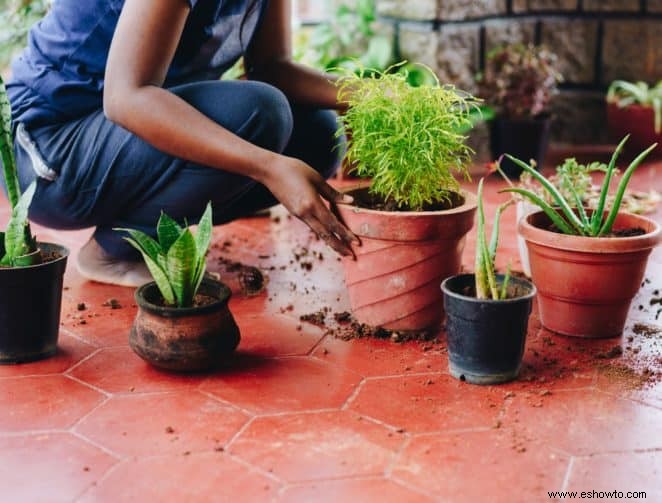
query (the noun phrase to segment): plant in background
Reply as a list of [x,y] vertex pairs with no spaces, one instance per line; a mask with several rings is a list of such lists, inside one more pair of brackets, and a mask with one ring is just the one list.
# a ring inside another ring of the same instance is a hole
[[510,279],[510,264],[508,267],[501,285],[497,284],[495,268],[495,260],[498,244],[499,226],[501,214],[512,202],[511,201],[501,204],[497,209],[495,214],[491,237],[488,245],[485,230],[485,218],[483,204],[483,179],[481,179],[478,188],[478,212],[477,235],[475,261],[475,282],[476,298],[498,300],[507,298],[507,290]]
[[130,244],[140,251],[150,272],[153,277],[166,304],[181,307],[191,307],[195,296],[202,281],[206,268],[206,255],[211,241],[212,227],[212,210],[210,202],[199,222],[195,237],[188,227],[182,227],[163,212],[157,224],[157,235],[158,241],[143,232],[132,229],[115,229],[126,232],[130,235],[125,238]]
[[0,70],[7,66],[11,58],[17,50],[24,47],[26,43],[27,32],[32,25],[43,17],[49,9],[51,0],[0,0],[0,24],[3,28],[0,32]]
[[480,97],[489,105],[495,108],[497,115],[513,118],[534,118],[548,112],[551,98],[557,91],[558,84],[562,81],[562,75],[556,70],[557,56],[546,48],[541,46],[514,44],[496,48],[487,55],[485,71],[477,76]]
[[400,209],[421,210],[427,205],[450,200],[452,193],[459,191],[459,184],[454,175],[454,171],[468,178],[468,168],[473,150],[465,144],[466,138],[459,130],[471,124],[470,111],[478,106],[478,99],[451,86],[438,84],[413,87],[408,84],[406,74],[387,72],[367,75],[363,72],[347,74],[339,79],[339,100],[347,102],[349,109],[340,119],[339,136],[347,129],[351,132],[346,157],[359,176],[372,178],[371,193],[384,201],[393,200]]
[[[646,157],[658,144],[653,145],[641,153],[633,160],[625,171],[616,191],[610,211],[606,213],[607,199],[610,182],[616,169],[616,162],[628,139],[627,135],[619,144],[614,152],[608,165],[596,208],[590,216],[583,205],[581,195],[568,178],[568,170],[560,173],[560,184],[567,193],[565,197],[562,190],[526,163],[509,155],[506,156],[538,181],[552,203],[547,202],[544,198],[532,191],[524,188],[512,186],[502,191],[517,193],[529,200],[543,211],[560,231],[565,234],[594,237],[599,237],[610,233],[614,222],[619,211],[627,185],[634,171]],[[558,212],[552,204],[559,208]],[[569,166],[573,163],[566,162]]]
[[36,182],[32,183],[22,195],[20,190],[15,157],[13,148],[14,144],[11,126],[11,109],[3,80],[0,77],[0,157],[2,161],[3,171],[8,197],[12,210],[11,216],[4,234],[4,251],[0,260],[0,266],[11,267],[34,265],[41,262],[41,254],[38,249],[36,239],[31,232],[28,216],[28,209],[36,189]]
[[623,108],[635,104],[652,108],[654,112],[654,127],[655,133],[660,134],[662,131],[662,79],[654,86],[650,86],[645,82],[640,81],[635,83],[622,80],[617,80],[612,82],[608,89],[607,98],[608,102],[615,103],[618,107]]

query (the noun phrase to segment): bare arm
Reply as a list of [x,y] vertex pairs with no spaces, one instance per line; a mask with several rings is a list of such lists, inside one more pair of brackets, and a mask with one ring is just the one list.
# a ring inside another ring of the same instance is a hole
[[290,212],[304,221],[323,239],[340,254],[351,254],[349,243],[354,237],[335,217],[323,203],[320,196],[332,202],[342,197],[313,169],[301,161],[266,150],[247,142],[215,123],[180,98],[162,87],[183,30],[190,9],[186,0],[126,0],[111,45],[106,71],[104,95],[104,110],[108,118],[135,134],[165,153],[200,164],[250,177],[265,185]]

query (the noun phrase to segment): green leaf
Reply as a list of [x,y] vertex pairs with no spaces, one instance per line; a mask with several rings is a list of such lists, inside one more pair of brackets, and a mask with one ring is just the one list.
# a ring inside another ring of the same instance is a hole
[[195,240],[191,231],[187,228],[171,246],[166,255],[167,274],[176,297],[178,306],[183,307],[188,307],[192,305],[194,294],[195,278],[199,257],[198,259]]
[[183,231],[182,227],[173,219],[163,212],[162,212],[157,225],[157,234],[159,243],[163,253],[167,254],[170,248],[180,236]]
[[508,263],[506,273],[505,275],[501,286],[500,299],[506,299],[508,291],[507,292],[508,285],[510,281],[511,275],[511,263]]
[[166,303],[170,305],[176,305],[176,300],[175,295],[166,273],[159,265],[159,264],[150,257],[143,249],[141,245],[130,237],[124,237],[124,239],[140,251],[147,266],[158,288]]
[[479,180],[478,191],[477,227],[475,266],[475,281],[476,297],[479,299],[487,299],[489,292],[489,285],[487,277],[487,264],[489,257],[484,254],[484,248],[483,243],[485,240],[485,223],[482,194],[483,194],[483,179]]
[[11,108],[6,91],[4,82],[0,76],[0,159],[2,162],[5,181],[9,202],[13,209],[18,203],[20,195],[20,190],[13,148],[14,144],[11,132]]
[[152,237],[141,231],[133,229],[123,228],[114,228],[115,231],[122,231],[128,233],[132,240],[129,242],[140,251],[148,255],[153,261],[157,261],[158,256],[162,253],[160,245]]
[[590,235],[594,236],[598,235],[602,221],[610,183],[616,166],[616,162],[630,135],[626,135],[618,145],[611,157],[603,182],[598,204],[595,211],[592,216],[591,221],[591,231]]
[[559,230],[566,234],[573,235],[579,234],[546,202],[534,193],[525,189],[512,187],[504,189],[498,192],[510,192],[519,194],[529,199],[532,203],[540,208],[550,219]]
[[28,223],[27,219],[29,206],[36,190],[36,181],[31,183],[24,193],[19,199],[17,204],[13,209],[5,234],[5,252],[10,262],[14,259],[21,256],[26,255],[34,251],[30,247],[31,239],[26,239],[26,234],[31,235],[26,230]]
[[212,206],[210,201],[206,207],[205,211],[198,224],[197,232],[195,238],[198,257],[205,257],[206,254],[211,243],[212,231]]

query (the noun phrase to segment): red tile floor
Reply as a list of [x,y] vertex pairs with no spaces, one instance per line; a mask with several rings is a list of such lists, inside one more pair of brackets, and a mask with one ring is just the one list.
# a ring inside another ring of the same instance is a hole
[[[647,501],[662,501],[662,336],[658,316],[661,305],[651,304],[662,288],[662,247],[652,253],[645,284],[633,305],[625,332],[620,339],[590,341],[565,338],[543,330],[534,312],[531,320],[523,370],[517,382],[480,388],[449,377],[443,332],[437,342],[396,342],[370,339],[340,340],[319,327],[300,321],[298,317],[329,306],[331,314],[349,309],[339,261],[299,223],[277,209],[271,216],[246,219],[216,229],[208,268],[224,272],[220,257],[260,267],[269,277],[266,293],[246,298],[237,287],[230,305],[243,334],[236,358],[218,371],[202,375],[176,375],[156,371],[131,352],[126,340],[136,310],[131,289],[97,284],[83,280],[72,266],[78,249],[90,232],[59,232],[37,228],[40,240],[64,242],[72,251],[66,275],[59,354],[51,359],[31,364],[0,367],[0,499],[9,502],[109,501],[376,502],[467,501],[514,502],[549,501],[548,491],[646,491]],[[517,268],[514,210],[503,221],[500,265],[512,257]],[[639,169],[632,187],[662,191],[662,162]],[[490,215],[499,199],[500,180],[491,179],[487,186]],[[313,264],[310,271],[295,258],[307,249],[322,255],[304,257]],[[463,263],[471,267],[474,239],[469,237]],[[650,335],[633,332],[635,322],[648,324]],[[604,358],[615,345],[623,349],[622,356]],[[113,297],[122,306],[114,310],[105,303]],[[3,202],[0,217],[4,222],[8,206]],[[662,220],[660,208],[654,218]]]

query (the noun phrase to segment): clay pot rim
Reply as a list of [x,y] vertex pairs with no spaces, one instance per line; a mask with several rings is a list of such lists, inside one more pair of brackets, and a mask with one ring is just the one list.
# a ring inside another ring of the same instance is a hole
[[[464,273],[462,274],[454,275],[447,278],[441,283],[440,288],[444,294],[454,298],[465,302],[478,303],[492,305],[503,305],[519,303],[526,300],[533,299],[537,293],[537,289],[533,282],[523,278],[511,277],[509,282],[515,282],[529,289],[528,293],[517,297],[497,300],[491,299],[480,299],[461,294],[453,290],[449,287],[448,283],[454,280],[462,278],[475,277],[475,273]],[[496,277],[502,280],[505,275],[497,273]]]
[[517,228],[519,234],[528,242],[556,249],[590,253],[621,253],[634,252],[654,248],[661,241],[661,227],[657,222],[647,217],[626,212],[619,212],[617,218],[628,218],[641,223],[641,227],[653,229],[644,235],[627,237],[591,237],[561,234],[543,229],[534,225],[532,221],[544,215],[544,211],[538,211],[519,220]]
[[632,111],[644,112],[648,112],[653,113],[654,111],[652,105],[643,105],[638,103],[634,103],[624,106],[620,106],[617,100],[611,100],[606,97],[606,102],[610,108],[614,108],[620,110],[626,110],[630,109]]
[[138,306],[148,312],[162,317],[175,318],[200,315],[215,312],[226,307],[231,296],[231,291],[229,287],[219,281],[209,278],[204,278],[198,292],[218,299],[214,302],[206,305],[182,308],[166,306],[155,304],[146,299],[145,292],[154,288],[158,293],[158,285],[153,281],[145,284],[136,289],[134,297]]
[[[477,196],[472,192],[461,189],[458,194],[464,198],[464,203],[457,207],[445,210],[431,211],[390,211],[369,209],[360,207],[350,203],[339,202],[335,203],[344,210],[357,214],[362,213],[372,215],[384,215],[394,218],[403,218],[420,217],[444,215],[449,215],[463,213],[477,208]],[[362,184],[352,186],[344,188],[340,192],[345,193],[355,190],[368,188]]]

